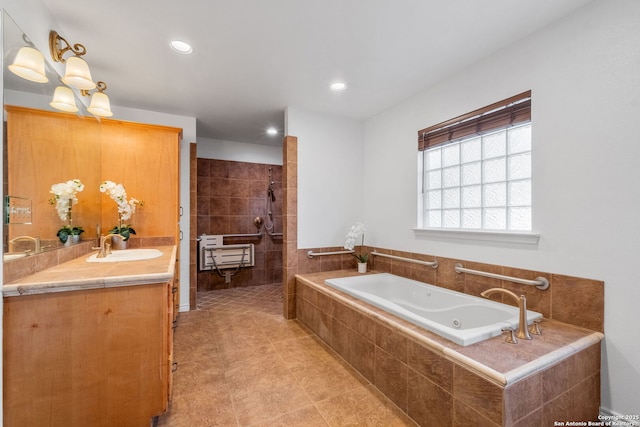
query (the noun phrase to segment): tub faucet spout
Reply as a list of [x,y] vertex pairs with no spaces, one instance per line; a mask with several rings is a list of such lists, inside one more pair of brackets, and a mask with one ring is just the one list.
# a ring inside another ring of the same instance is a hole
[[501,293],[509,296],[515,300],[519,308],[519,320],[518,329],[516,335],[517,338],[527,340],[531,340],[532,338],[527,328],[528,324],[527,319],[527,315],[526,298],[524,295],[518,296],[514,293],[508,290],[500,288],[492,288],[482,292],[481,295],[486,298],[495,293]]

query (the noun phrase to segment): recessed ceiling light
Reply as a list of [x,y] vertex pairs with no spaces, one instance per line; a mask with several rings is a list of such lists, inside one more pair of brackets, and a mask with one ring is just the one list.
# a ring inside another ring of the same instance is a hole
[[175,51],[182,54],[188,54],[192,53],[193,50],[191,46],[187,43],[182,41],[174,40],[170,42],[170,47]]
[[268,135],[277,135],[278,131],[276,128],[272,127],[271,127],[266,130],[266,131]]
[[332,91],[339,92],[346,90],[347,86],[346,83],[342,82],[335,82],[330,85],[330,88]]

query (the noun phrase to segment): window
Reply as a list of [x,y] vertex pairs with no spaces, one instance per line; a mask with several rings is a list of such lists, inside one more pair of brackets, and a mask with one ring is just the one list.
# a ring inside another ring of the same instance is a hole
[[423,130],[419,132],[419,154],[422,166],[419,200],[422,216],[422,227],[430,228],[529,232],[532,228],[531,180],[531,106],[530,91]]

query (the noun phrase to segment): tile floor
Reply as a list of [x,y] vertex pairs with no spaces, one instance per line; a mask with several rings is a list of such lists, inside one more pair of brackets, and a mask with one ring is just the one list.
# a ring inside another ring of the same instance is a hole
[[211,291],[198,294],[198,309],[180,314],[174,338],[174,353],[178,368],[174,375],[174,389],[169,411],[156,420],[156,426],[193,426],[197,427],[216,426],[415,426],[413,422],[336,354],[296,320],[288,321],[282,317],[282,285],[266,285],[254,287]]

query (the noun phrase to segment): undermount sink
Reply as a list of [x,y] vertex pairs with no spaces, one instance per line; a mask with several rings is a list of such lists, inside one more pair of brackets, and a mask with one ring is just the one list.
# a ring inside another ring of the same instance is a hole
[[22,258],[26,256],[26,254],[22,253],[9,253],[3,255],[3,261],[10,261],[10,260]]
[[96,253],[87,258],[87,262],[96,262],[100,263],[109,262],[121,262],[147,260],[162,256],[162,252],[156,249],[147,249],[143,248],[141,249],[112,250],[112,253],[103,258],[98,258]]

